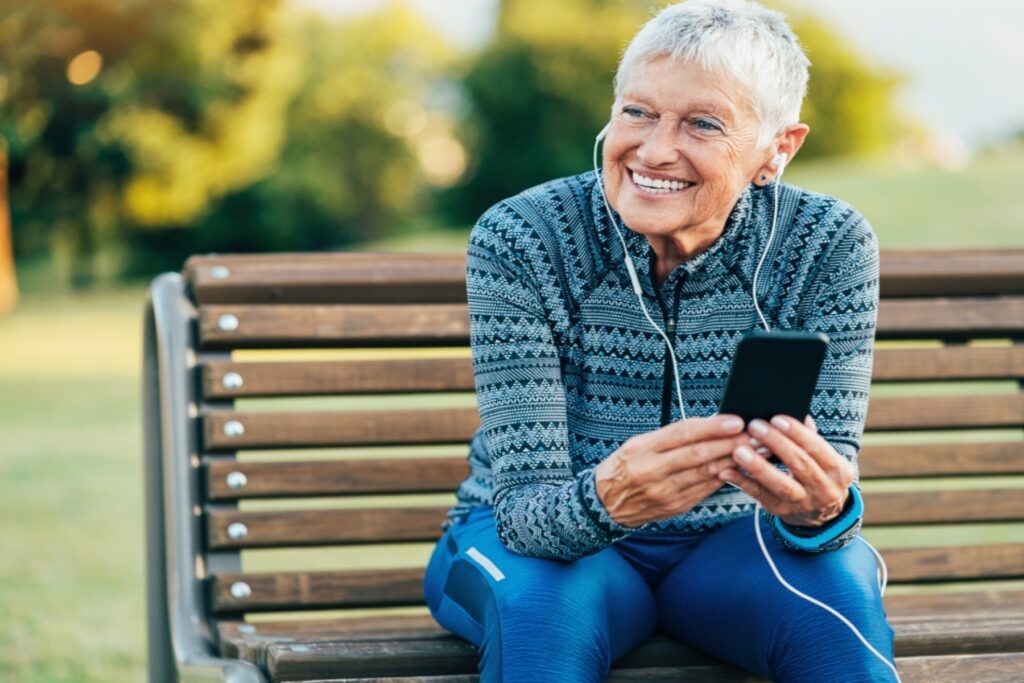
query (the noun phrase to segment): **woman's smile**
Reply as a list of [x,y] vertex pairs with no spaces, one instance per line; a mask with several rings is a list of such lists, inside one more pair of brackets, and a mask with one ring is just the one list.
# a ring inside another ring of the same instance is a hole
[[641,195],[653,199],[670,196],[677,196],[694,187],[695,183],[666,177],[658,174],[645,174],[632,169],[628,169],[628,175],[636,191]]

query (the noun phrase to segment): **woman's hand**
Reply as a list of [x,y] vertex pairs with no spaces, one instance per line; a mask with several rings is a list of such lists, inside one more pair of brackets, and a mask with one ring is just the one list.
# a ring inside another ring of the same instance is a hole
[[657,430],[631,437],[596,468],[595,477],[597,494],[613,519],[624,526],[637,527],[648,521],[665,519],[684,513],[724,484],[718,474],[733,466],[733,453],[741,446],[751,447],[751,439],[743,430],[743,421],[734,415],[719,415],[708,418],[699,417],[678,421]]
[[[771,423],[755,419],[748,425],[747,432],[756,441],[759,453],[744,445],[739,445],[733,453],[734,467],[718,473],[721,480],[734,484],[759,501],[764,508],[787,524],[804,527],[820,526],[839,515],[845,505],[854,476],[853,466],[817,433],[813,420],[809,416],[804,424],[791,417],[779,415],[772,418]],[[783,473],[762,456],[764,449],[774,454],[788,466],[790,474]]]

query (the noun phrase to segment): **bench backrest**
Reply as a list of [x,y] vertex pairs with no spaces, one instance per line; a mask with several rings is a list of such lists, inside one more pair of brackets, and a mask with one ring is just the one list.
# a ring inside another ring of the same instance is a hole
[[[208,608],[215,618],[232,620],[262,612],[420,606],[423,567],[458,482],[465,476],[467,443],[477,425],[464,280],[464,255],[337,254],[194,257],[187,262],[183,278],[189,328],[184,334],[190,368],[181,399],[186,400],[193,490],[190,498],[197,530],[194,570],[208,585]],[[1024,475],[1024,250],[883,252],[875,380],[860,463],[867,507],[866,534],[883,548],[893,584],[1024,579],[1024,489],[1016,475]]]

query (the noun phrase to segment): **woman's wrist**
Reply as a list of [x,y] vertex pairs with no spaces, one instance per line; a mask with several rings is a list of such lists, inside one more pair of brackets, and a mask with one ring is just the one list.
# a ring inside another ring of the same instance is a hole
[[828,524],[846,512],[852,502],[849,488],[844,490],[840,499],[829,505],[809,513],[803,513],[779,517],[782,522],[792,527],[806,529],[811,532]]
[[791,548],[808,552],[816,552],[821,550],[856,528],[859,524],[864,512],[863,500],[856,485],[851,485],[848,490],[847,501],[839,515],[818,527],[793,527],[781,518],[772,516],[771,525],[777,538]]

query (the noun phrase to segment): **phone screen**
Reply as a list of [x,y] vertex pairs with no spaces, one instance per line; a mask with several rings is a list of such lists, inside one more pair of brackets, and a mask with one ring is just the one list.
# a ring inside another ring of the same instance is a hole
[[778,414],[789,415],[801,421],[809,414],[811,399],[823,363],[829,340],[825,334],[816,332],[790,331],[770,332],[752,331],[745,334],[738,343],[732,366],[720,407],[719,412],[738,415],[747,422],[756,418],[767,420]]

